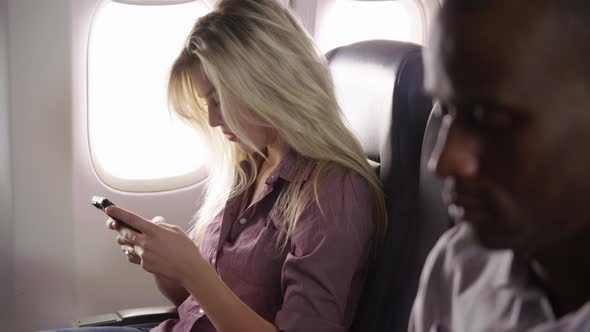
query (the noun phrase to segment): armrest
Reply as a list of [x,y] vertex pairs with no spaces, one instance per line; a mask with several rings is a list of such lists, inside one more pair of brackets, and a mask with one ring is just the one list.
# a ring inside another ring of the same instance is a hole
[[153,327],[157,325],[161,322],[167,319],[178,318],[178,315],[176,307],[146,307],[142,308],[137,308],[120,310],[114,313],[100,315],[83,318],[72,323],[73,327],[102,326],[118,326],[141,327]]

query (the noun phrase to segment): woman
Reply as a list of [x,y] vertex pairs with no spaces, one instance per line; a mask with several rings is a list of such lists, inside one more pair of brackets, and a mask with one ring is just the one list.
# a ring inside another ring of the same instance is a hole
[[212,147],[211,175],[207,193],[189,237],[178,227],[167,224],[160,218],[151,222],[117,207],[109,207],[107,213],[141,230],[141,234],[119,226],[110,218],[106,227],[119,231],[118,241],[129,260],[155,275],[156,283],[163,294],[178,306],[180,319],[166,321],[151,331],[347,331],[351,325],[363,285],[369,258],[377,240],[383,235],[386,221],[383,196],[378,179],[370,168],[361,146],[343,122],[327,67],[303,29],[291,13],[274,0],[222,0],[215,10],[197,22],[171,71],[169,93],[172,108],[182,117],[206,133]]

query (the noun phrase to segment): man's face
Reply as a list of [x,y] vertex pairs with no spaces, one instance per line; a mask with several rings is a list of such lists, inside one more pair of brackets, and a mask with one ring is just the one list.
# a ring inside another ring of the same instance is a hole
[[426,88],[443,106],[443,123],[429,166],[445,179],[445,195],[451,213],[456,219],[471,223],[482,243],[491,248],[511,248],[523,254],[537,254],[569,240],[582,230],[587,230],[590,220],[590,172],[590,93],[586,93],[587,85],[583,75],[563,75],[565,57],[561,60],[547,33],[555,29],[525,1],[504,0],[493,8],[476,15],[450,15],[443,13],[435,27],[425,54]]

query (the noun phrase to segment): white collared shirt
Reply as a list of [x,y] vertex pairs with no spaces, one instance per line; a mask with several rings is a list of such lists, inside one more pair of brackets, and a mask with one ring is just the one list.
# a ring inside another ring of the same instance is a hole
[[511,250],[492,251],[482,247],[468,224],[463,223],[444,233],[429,255],[423,270],[419,288],[410,319],[409,332],[567,332],[590,331],[590,302],[575,313],[556,320],[548,299],[542,290],[532,285],[527,264],[516,257]]

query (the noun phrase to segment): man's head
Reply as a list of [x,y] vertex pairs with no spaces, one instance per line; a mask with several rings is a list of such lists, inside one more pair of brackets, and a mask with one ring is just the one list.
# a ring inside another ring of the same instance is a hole
[[425,55],[426,75],[426,89],[443,105],[443,125],[429,166],[446,179],[446,195],[453,210],[461,218],[471,223],[483,244],[493,248],[511,248],[521,253],[534,255],[559,245],[590,228],[590,144],[590,29],[585,21],[590,13],[590,4],[585,0],[447,0],[433,29]]

